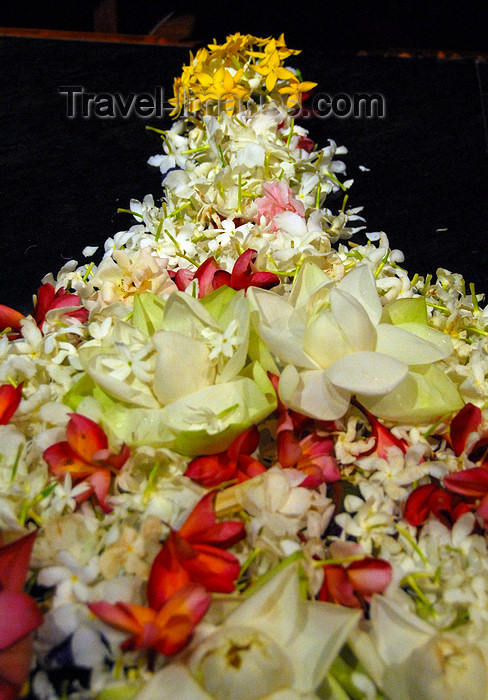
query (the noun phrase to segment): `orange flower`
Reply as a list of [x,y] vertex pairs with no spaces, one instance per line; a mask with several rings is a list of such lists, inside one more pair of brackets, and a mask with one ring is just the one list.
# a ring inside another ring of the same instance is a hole
[[215,492],[210,492],[199,501],[179,531],[171,530],[170,535],[152,564],[147,590],[147,599],[151,608],[157,609],[183,586],[190,582],[201,584],[209,591],[228,593],[233,591],[240,571],[239,559],[225,550],[245,536],[245,528],[241,521],[229,521],[217,522],[214,508]]
[[104,512],[109,513],[112,509],[106,500],[110,485],[111,474],[121,469],[130,456],[130,449],[124,444],[117,455],[108,449],[108,439],[105,433],[98,424],[83,415],[72,413],[66,429],[67,440],[56,443],[44,451],[43,457],[49,465],[50,472],[59,478],[64,478],[65,474],[70,473],[74,483],[86,479],[89,486],[86,491],[76,498],[79,502],[86,499],[93,494]]
[[122,631],[130,633],[130,637],[121,643],[122,651],[129,651],[141,649],[153,649],[164,655],[173,655],[180,651],[188,642],[195,628],[206,612],[211,602],[211,597],[202,586],[190,583],[175,592],[158,610],[149,607],[121,602],[113,604],[103,601],[88,604],[89,609],[106,623],[111,625]]

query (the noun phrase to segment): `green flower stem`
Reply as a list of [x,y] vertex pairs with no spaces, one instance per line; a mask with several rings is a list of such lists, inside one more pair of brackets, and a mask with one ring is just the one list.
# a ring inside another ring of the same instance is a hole
[[129,209],[122,208],[118,208],[117,211],[117,213],[128,213],[136,217],[138,217],[141,219],[143,218],[142,214],[135,212]]
[[419,556],[424,564],[428,564],[428,559],[419,547],[415,540],[412,537],[405,528],[397,523],[396,526],[397,530],[402,537],[408,542]]

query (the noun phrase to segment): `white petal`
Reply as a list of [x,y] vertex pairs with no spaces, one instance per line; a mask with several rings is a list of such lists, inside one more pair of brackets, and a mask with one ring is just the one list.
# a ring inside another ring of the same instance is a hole
[[155,333],[153,337],[154,344],[158,352],[156,362],[153,389],[157,398],[162,405],[166,405],[213,383],[213,373],[209,359],[209,351],[206,345],[202,342],[182,334],[163,330]]
[[136,696],[136,700],[154,700],[155,698],[166,697],[174,700],[212,700],[211,696],[203,690],[199,683],[192,679],[187,669],[183,664],[171,663],[153,676],[153,678],[145,685],[143,690]]
[[326,371],[320,370],[312,370],[299,373],[294,366],[288,365],[280,376],[279,391],[281,400],[289,407],[306,415],[322,420],[334,420],[344,415],[349,405],[350,399],[350,392],[339,389],[332,385],[328,379]]
[[385,394],[389,392],[399,384],[406,376],[408,372],[408,366],[397,360],[381,353],[362,351],[347,356],[337,361],[326,371],[328,379],[336,386],[353,393],[358,393],[373,396]]
[[399,327],[437,346],[437,348],[442,355],[442,359],[448,358],[453,351],[453,346],[451,338],[445,333],[422,323],[404,323]]
[[287,212],[282,212],[274,216],[273,223],[277,225],[280,230],[292,237],[302,237],[306,235],[307,231],[306,223],[303,217],[294,212],[286,211]]
[[374,350],[376,342],[376,332],[368,314],[361,303],[349,293],[343,290],[337,289],[333,289],[330,294],[330,303],[332,313],[336,321],[340,326],[351,348],[355,350]]
[[[380,324],[377,328],[377,333],[378,337],[377,341],[376,350],[380,352],[395,358],[407,364],[429,364],[443,359],[447,355],[438,346],[404,329],[404,327],[395,326],[391,324]],[[448,341],[450,342],[447,336],[445,336]]]
[[352,352],[354,348],[351,348],[340,326],[329,311],[324,311],[318,315],[307,325],[303,340],[303,348],[306,353],[316,361],[321,368],[326,369],[339,359]]
[[372,271],[367,265],[359,265],[346,275],[338,284],[337,288],[348,292],[356,299],[357,299],[367,312],[374,326],[378,324],[382,314],[382,305],[377,290]]

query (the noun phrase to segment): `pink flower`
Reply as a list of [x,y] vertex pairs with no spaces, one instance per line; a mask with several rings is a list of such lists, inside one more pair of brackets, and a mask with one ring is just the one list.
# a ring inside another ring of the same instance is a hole
[[258,212],[253,219],[258,223],[260,222],[261,217],[265,217],[267,224],[271,224],[270,231],[277,231],[278,227],[273,222],[274,217],[278,214],[287,211],[293,212],[304,218],[305,214],[305,209],[303,203],[296,199],[292,191],[286,183],[281,181],[263,182],[263,191],[265,196],[255,200],[258,207]]

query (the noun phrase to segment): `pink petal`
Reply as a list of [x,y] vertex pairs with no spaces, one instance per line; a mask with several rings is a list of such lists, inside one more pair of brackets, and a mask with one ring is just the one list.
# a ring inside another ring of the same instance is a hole
[[88,477],[88,481],[93,489],[95,495],[100,506],[105,513],[110,513],[113,509],[106,501],[110,486],[111,480],[111,473],[108,469],[100,468]]
[[194,277],[194,273],[190,270],[186,269],[179,269],[176,273],[174,277],[174,281],[179,291],[184,291],[188,286]]
[[390,582],[392,577],[392,568],[388,561],[371,557],[366,557],[365,559],[353,562],[346,569],[347,575],[352,584],[354,590],[365,596],[370,596],[374,593],[381,593],[386,589]]

